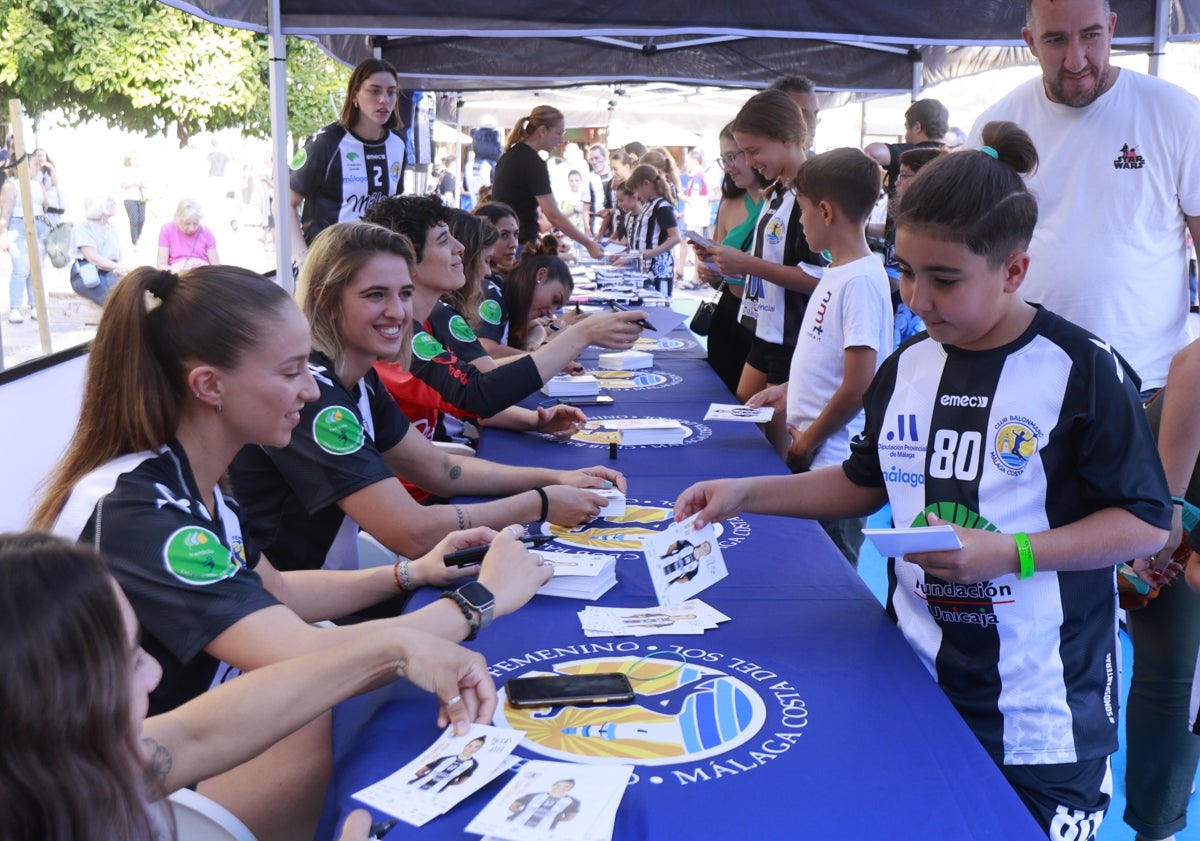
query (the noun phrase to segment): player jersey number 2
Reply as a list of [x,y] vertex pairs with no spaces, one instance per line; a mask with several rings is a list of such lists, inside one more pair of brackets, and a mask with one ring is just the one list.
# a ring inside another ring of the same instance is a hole
[[928,472],[931,478],[973,481],[978,475],[981,462],[982,448],[982,435],[977,431],[960,432],[952,429],[942,429],[935,432],[932,439],[932,448],[930,452]]
[[370,187],[373,191],[385,189],[385,184],[386,168],[379,164],[370,162],[368,176]]

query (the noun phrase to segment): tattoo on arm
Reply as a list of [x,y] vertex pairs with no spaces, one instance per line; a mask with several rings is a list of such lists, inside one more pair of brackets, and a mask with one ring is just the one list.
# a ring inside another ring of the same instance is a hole
[[147,768],[147,774],[159,784],[163,784],[173,767],[173,757],[169,750],[152,738],[143,738],[142,743],[150,750],[146,751],[150,756]]
[[462,469],[460,465],[455,465],[450,469],[449,476],[451,480],[457,480],[461,477]]

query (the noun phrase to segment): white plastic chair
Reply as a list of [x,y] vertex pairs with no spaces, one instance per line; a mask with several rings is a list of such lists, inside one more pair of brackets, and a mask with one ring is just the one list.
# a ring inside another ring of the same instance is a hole
[[245,825],[232,813],[216,802],[190,789],[180,789],[169,796],[176,824],[178,841],[256,841],[255,837]]
[[399,557],[367,532],[359,530],[357,540],[357,545],[359,568],[364,569],[379,566],[389,566],[395,564]]

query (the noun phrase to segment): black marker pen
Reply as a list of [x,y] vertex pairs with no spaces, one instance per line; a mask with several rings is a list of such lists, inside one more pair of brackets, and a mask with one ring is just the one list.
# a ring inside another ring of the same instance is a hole
[[[481,563],[490,546],[483,545],[460,550],[444,555],[444,564],[448,567],[455,566],[459,567]],[[554,538],[549,535],[533,535],[520,538],[520,542],[528,548],[535,548],[548,542]]]
[[[611,310],[624,312],[629,311],[628,308],[615,301],[611,300],[607,302]],[[642,327],[642,328],[657,332],[656,328],[643,318],[633,322]]]

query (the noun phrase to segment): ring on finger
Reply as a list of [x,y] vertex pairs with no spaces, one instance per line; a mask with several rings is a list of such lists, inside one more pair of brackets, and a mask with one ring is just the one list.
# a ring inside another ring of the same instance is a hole
[[445,702],[445,706],[448,707],[462,701],[461,695],[456,695],[449,699]]
[[522,536],[525,531],[515,524],[505,528],[510,532],[519,540]]

